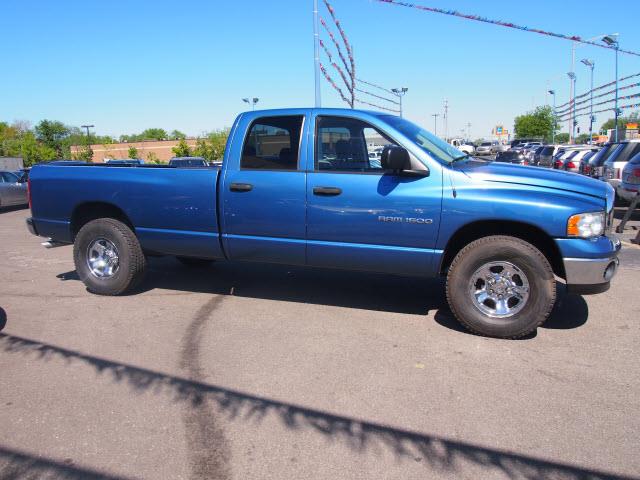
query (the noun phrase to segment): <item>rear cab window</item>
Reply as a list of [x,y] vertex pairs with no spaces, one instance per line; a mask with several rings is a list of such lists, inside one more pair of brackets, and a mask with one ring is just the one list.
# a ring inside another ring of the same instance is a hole
[[294,171],[298,169],[301,134],[304,117],[300,115],[292,116],[279,116],[259,118],[252,122],[244,142],[240,166],[241,170]]

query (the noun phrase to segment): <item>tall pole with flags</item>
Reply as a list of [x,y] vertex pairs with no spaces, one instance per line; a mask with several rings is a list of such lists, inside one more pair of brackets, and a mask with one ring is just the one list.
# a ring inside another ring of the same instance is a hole
[[318,0],[313,0],[313,12],[314,34],[314,59],[315,81],[315,104],[316,108],[321,108],[321,94],[320,77],[321,73],[320,68],[320,51],[319,28],[319,23]]

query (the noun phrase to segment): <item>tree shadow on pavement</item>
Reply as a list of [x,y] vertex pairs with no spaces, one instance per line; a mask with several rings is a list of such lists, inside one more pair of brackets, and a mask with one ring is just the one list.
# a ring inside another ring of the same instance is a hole
[[7,321],[7,315],[5,310],[1,307],[0,308],[0,331],[2,331],[6,325]]
[[106,473],[84,468],[74,465],[72,459],[66,459],[61,462],[12,449],[0,446],[0,479],[8,479],[17,480],[26,479],[53,479],[80,480],[128,480],[128,477],[114,476]]
[[45,361],[59,359],[70,363],[83,363],[93,368],[97,375],[106,377],[115,383],[124,383],[136,393],[149,391],[158,394],[169,394],[175,401],[188,403],[195,408],[205,400],[210,400],[216,405],[218,413],[230,421],[242,421],[257,424],[268,416],[273,416],[290,430],[314,432],[333,442],[340,442],[356,452],[375,451],[387,451],[399,460],[405,459],[415,462],[422,462],[425,468],[458,476],[464,467],[482,467],[488,476],[499,472],[509,478],[537,479],[544,478],[561,478],[565,480],[638,480],[601,471],[585,469],[578,466],[561,463],[459,441],[307,408],[187,379],[101,358],[16,336],[0,333],[0,351],[10,354],[18,354]]

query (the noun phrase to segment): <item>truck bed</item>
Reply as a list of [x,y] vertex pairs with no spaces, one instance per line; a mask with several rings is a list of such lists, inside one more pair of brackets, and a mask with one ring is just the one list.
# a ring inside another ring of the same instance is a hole
[[62,242],[73,242],[74,222],[79,216],[100,208],[117,208],[132,226],[144,249],[151,252],[208,258],[222,258],[217,217],[217,187],[220,168],[200,168],[134,167],[91,165],[46,165],[33,168],[30,179],[33,202],[32,209],[34,223],[40,235],[50,237]]

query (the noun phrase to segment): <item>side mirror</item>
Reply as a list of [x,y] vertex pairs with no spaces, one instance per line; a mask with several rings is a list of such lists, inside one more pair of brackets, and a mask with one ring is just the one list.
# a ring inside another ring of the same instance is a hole
[[385,146],[381,156],[381,164],[383,169],[395,171],[411,170],[412,167],[410,157],[408,152],[405,148],[397,146]]

